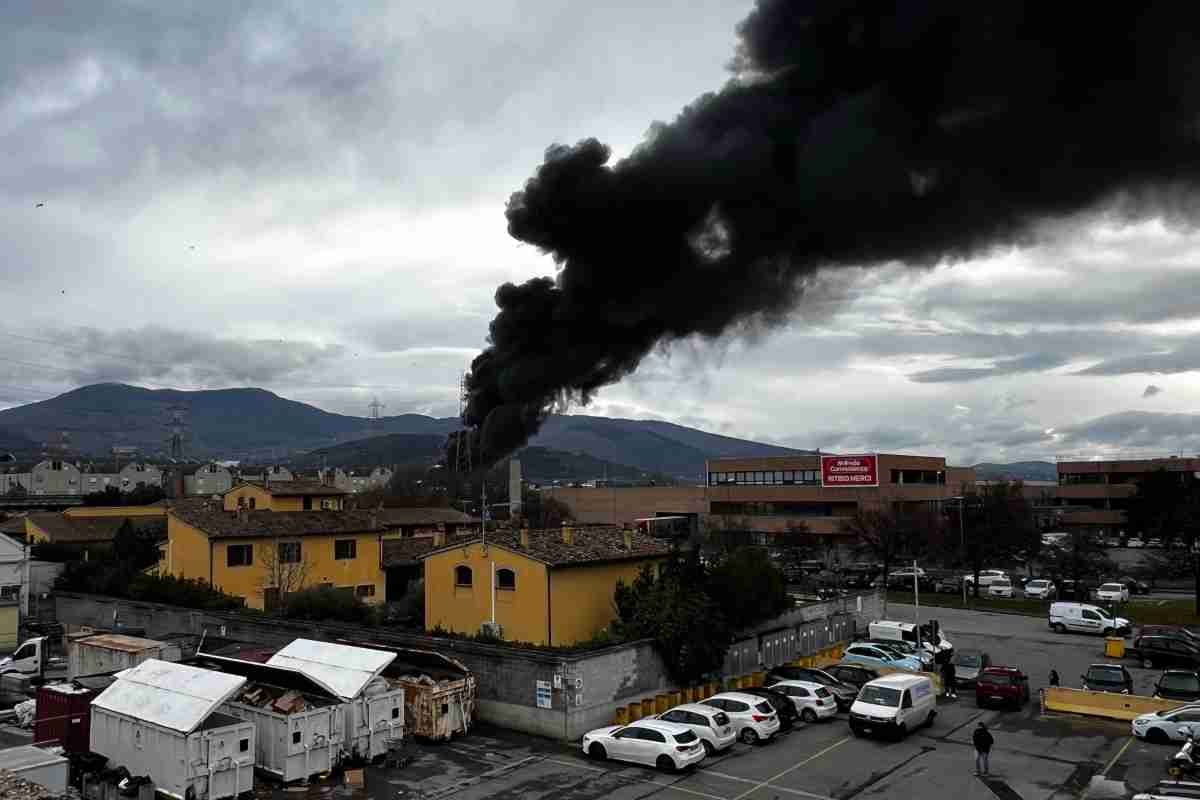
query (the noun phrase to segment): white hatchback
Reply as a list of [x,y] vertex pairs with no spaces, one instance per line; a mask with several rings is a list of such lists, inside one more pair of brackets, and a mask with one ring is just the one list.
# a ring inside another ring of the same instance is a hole
[[797,680],[785,680],[772,685],[767,688],[787,695],[795,708],[797,713],[804,722],[811,723],[837,715],[837,701],[828,688],[817,683]]
[[687,703],[674,707],[656,718],[660,720],[686,726],[698,735],[708,755],[712,755],[728,748],[736,741],[737,733],[728,715],[719,709],[700,703]]
[[1011,598],[1014,596],[1013,585],[1011,581],[1008,577],[994,579],[987,587],[987,594],[992,597]]
[[678,770],[700,763],[706,756],[706,751],[696,733],[686,726],[654,719],[642,719],[624,726],[610,726],[590,731],[582,737],[582,751],[596,760],[612,759],[653,766],[665,772]]
[[1129,601],[1129,591],[1126,585],[1119,583],[1104,583],[1096,591],[1097,600],[1103,602],[1111,602],[1121,603]]
[[1131,728],[1134,736],[1155,743],[1166,743],[1172,741],[1183,741],[1187,736],[1182,730],[1187,727],[1194,733],[1200,732],[1200,704],[1191,704],[1172,709],[1142,714],[1132,719]]
[[758,696],[735,692],[724,692],[702,701],[702,703],[724,711],[729,717],[740,739],[747,744],[753,744],[759,741],[771,739],[780,729],[780,720],[773,706],[766,700]]

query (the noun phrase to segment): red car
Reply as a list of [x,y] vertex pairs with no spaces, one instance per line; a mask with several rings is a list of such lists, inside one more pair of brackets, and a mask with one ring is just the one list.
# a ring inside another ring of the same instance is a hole
[[1029,700],[1030,694],[1027,675],[1014,667],[992,665],[980,671],[976,684],[976,696],[977,706],[982,707],[994,704],[1010,705],[1017,709]]

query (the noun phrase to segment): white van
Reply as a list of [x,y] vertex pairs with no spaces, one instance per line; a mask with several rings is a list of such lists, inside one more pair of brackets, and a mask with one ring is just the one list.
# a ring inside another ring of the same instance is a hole
[[854,736],[885,734],[900,738],[919,727],[931,725],[937,713],[935,691],[931,680],[928,676],[895,673],[870,681],[863,685],[850,710],[849,725]]
[[1051,629],[1060,633],[1071,631],[1100,634],[1105,636],[1129,633],[1131,626],[1127,619],[1112,616],[1104,608],[1089,604],[1069,602],[1055,602],[1050,605],[1048,622]]
[[[888,620],[880,620],[869,623],[868,632],[871,640],[881,641],[904,641],[915,645],[917,641],[917,626],[913,623]],[[923,637],[921,645],[931,656],[936,654],[939,650],[945,651],[952,650],[953,646],[944,635],[939,634],[937,645]]]

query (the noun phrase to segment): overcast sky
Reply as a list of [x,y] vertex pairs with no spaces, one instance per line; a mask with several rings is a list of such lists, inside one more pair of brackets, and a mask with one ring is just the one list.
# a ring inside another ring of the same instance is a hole
[[[394,413],[455,414],[459,377],[485,341],[497,284],[553,272],[553,262],[505,233],[504,202],[535,170],[547,145],[596,136],[626,155],[655,120],[670,120],[686,102],[722,84],[748,0],[441,2],[417,11],[412,3],[64,2],[17,0],[0,6],[0,203],[6,222],[0,245],[4,284],[0,323],[0,408],[41,399],[87,382],[122,381],[157,388],[260,386],[332,411],[363,415],[375,395]],[[788,325],[743,340],[677,342],[649,359],[631,379],[603,390],[587,413],[669,420],[717,432],[804,447],[944,454],[956,462],[1200,451],[1200,380],[1200,233],[1154,222],[1122,228],[1094,219],[1046,231],[1042,245],[977,261],[915,271],[901,265],[820,276]]]

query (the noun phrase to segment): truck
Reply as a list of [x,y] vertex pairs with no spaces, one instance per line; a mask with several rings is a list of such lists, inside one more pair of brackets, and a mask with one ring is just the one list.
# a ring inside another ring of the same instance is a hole
[[49,671],[50,666],[49,647],[48,637],[41,636],[28,639],[22,643],[12,655],[0,659],[0,678],[44,679]]

